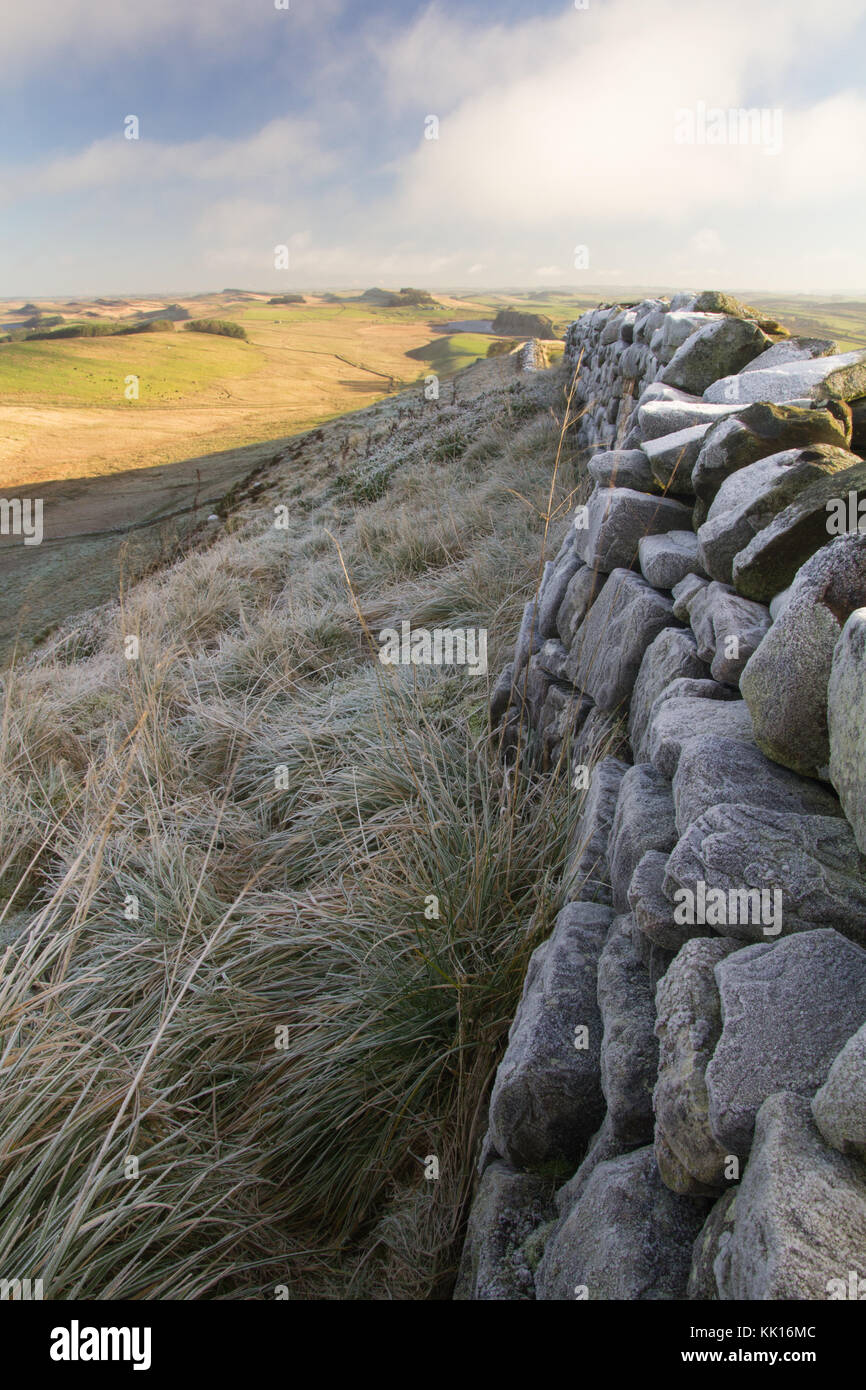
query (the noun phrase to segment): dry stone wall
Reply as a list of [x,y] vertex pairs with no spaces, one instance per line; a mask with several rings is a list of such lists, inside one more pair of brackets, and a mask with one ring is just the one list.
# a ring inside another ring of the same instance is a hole
[[491,1095],[487,1133],[456,1295],[464,1299],[825,1299],[850,1295],[852,1271],[866,1294],[866,525],[866,467],[863,436],[866,352],[839,352],[831,342],[791,337],[777,324],[724,295],[711,292],[599,308],[570,325],[565,358],[577,373],[578,432],[593,488],[525,611],[513,657],[492,690],[491,718],[506,758],[529,756],[551,775],[570,776],[583,795],[579,821],[566,866],[567,900],[549,939],[535,951]]

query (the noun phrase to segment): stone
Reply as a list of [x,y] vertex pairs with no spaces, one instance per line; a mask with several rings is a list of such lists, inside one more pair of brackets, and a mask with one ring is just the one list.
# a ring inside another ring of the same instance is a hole
[[628,891],[635,868],[646,852],[652,850],[670,852],[677,840],[677,832],[671,783],[650,764],[638,764],[628,769],[622,779],[608,843],[608,853],[613,905],[617,912],[628,912]]
[[[803,449],[782,451],[747,466],[730,475],[723,483],[709,509],[707,519],[697,531],[703,568],[713,578],[726,583],[731,583],[734,558],[802,495],[808,496],[816,484],[826,489],[821,498],[838,495],[841,482],[859,461],[846,450],[823,444]],[[827,540],[825,508],[820,518],[823,532],[800,562]],[[786,585],[779,582],[764,602]],[[862,466],[866,483],[866,464]],[[794,570],[785,582],[790,583]]]
[[652,1139],[653,1129],[652,1093],[658,1067],[658,1044],[654,1034],[655,1002],[647,971],[637,955],[631,937],[631,925],[629,917],[619,917],[613,925],[600,957],[598,971],[598,1002],[603,1022],[601,1057],[601,1083],[611,1124],[615,1133],[627,1143],[642,1143]]
[[533,597],[525,605],[522,619],[515,648],[513,665],[515,678],[527,663],[529,657],[539,650],[541,645],[541,638],[538,628],[537,599]]
[[672,307],[666,315],[660,329],[661,339],[659,346],[661,361],[666,364],[670,361],[677,349],[697,332],[709,324],[718,322],[721,316],[717,314],[697,313],[681,310],[676,310]]
[[710,428],[710,423],[702,423],[659,438],[643,441],[642,448],[648,459],[654,477],[658,485],[666,491],[688,497],[694,496],[691,475],[704,439]]
[[751,718],[743,700],[729,698],[734,692],[716,682],[676,680],[655,702],[650,715],[648,736],[644,747],[647,757],[661,774],[673,780],[684,743],[702,734],[711,734],[753,742]]
[[587,504],[587,528],[578,532],[577,549],[584,562],[591,568],[610,572],[618,568],[631,568],[637,560],[638,544],[641,537],[690,524],[691,516],[689,509],[673,499],[653,496],[625,487],[602,489],[596,487]]
[[714,1268],[720,1250],[725,1251],[729,1245],[733,1229],[737,1189],[732,1187],[722,1195],[714,1205],[694,1244],[692,1262],[686,1293],[687,1299],[698,1301],[715,1301],[720,1297]]
[[714,972],[715,966],[738,947],[734,942],[705,937],[687,940],[656,990],[657,1019],[656,1032],[659,1042],[659,1066],[653,1101],[656,1120],[655,1141],[656,1158],[663,1181],[675,1192],[708,1195],[725,1185],[728,1153],[711,1132],[705,1072],[722,1032],[721,1002]]
[[638,542],[638,557],[641,571],[648,582],[658,589],[673,589],[687,574],[696,572],[702,574],[698,550],[697,536],[690,530],[672,530],[662,534],[646,536]]
[[695,640],[692,632],[677,628],[664,628],[645,651],[633,689],[629,717],[629,734],[636,761],[649,761],[644,755],[644,746],[649,734],[651,712],[654,702],[671,683],[678,678],[705,679],[709,673],[707,665],[699,659]]
[[567,857],[565,877],[570,897],[611,904],[610,872],[607,852],[609,837],[621,784],[628,765],[616,757],[605,757],[596,763],[584,798]]
[[638,406],[638,420],[644,439],[653,440],[698,425],[712,425],[741,408],[737,405],[716,405],[707,403],[699,397],[692,400],[648,400]]
[[636,927],[655,949],[676,953],[691,938],[712,935],[712,929],[702,924],[680,925],[675,922],[673,905],[664,892],[665,874],[669,855],[661,851],[648,851],[641,859],[635,869],[629,886],[628,902]]
[[[709,809],[693,823],[677,843],[667,862],[664,890],[671,902],[684,902],[677,889],[686,889],[697,899],[700,885],[738,896],[740,918],[746,916],[745,894],[766,892],[765,908],[773,906],[772,920],[712,920],[708,923],[719,935],[760,942],[829,926],[856,942],[866,942],[866,861],[858,850],[851,828],[841,816],[800,815],[737,803],[722,803]],[[781,899],[770,897],[778,889]],[[774,913],[778,902],[782,911]]]
[[852,827],[859,848],[866,855],[866,608],[858,608],[847,619],[834,649],[828,692],[829,768],[830,778]]
[[837,345],[829,340],[794,336],[773,345],[741,369],[743,373],[774,367],[782,363],[803,361],[837,355],[838,351]]
[[610,1117],[607,1113],[601,1127],[590,1141],[585,1156],[575,1174],[556,1192],[554,1201],[559,1216],[565,1216],[580,1198],[594,1170],[599,1164],[629,1151],[630,1147],[615,1131]]
[[741,597],[729,586],[714,581],[696,590],[682,605],[687,607],[689,620],[696,639],[699,658],[709,663],[712,678],[723,683],[736,684],[747,661],[760,644],[772,624],[767,607]]
[[554,1215],[551,1179],[517,1171],[496,1160],[485,1169],[472,1205],[457,1279],[453,1296],[456,1301],[514,1301],[535,1299],[534,1274],[527,1262],[523,1246],[528,1237]]
[[683,745],[672,786],[677,831],[681,835],[706,812],[720,803],[742,804],[804,815],[840,816],[839,803],[831,792],[819,783],[801,777],[769,760],[754,744],[735,738],[709,734],[688,739]]
[[730,400],[723,395],[708,396],[707,390],[722,379],[740,372],[744,366],[772,345],[771,340],[754,322],[730,317],[709,324],[692,335],[677,351],[659,375],[660,381],[697,394],[704,393],[705,398],[725,404]]
[[[612,917],[611,910],[597,903],[569,903],[559,914],[551,937],[537,948],[531,957],[518,1010],[510,1030],[507,1048],[494,1080],[489,1109],[489,1135],[495,1151],[515,1168],[577,1162],[604,1115],[604,1103],[600,1087],[601,1020],[596,997],[597,964]],[[588,1046],[579,1050],[574,1044],[576,1025],[586,1026]]]
[[[844,623],[853,611],[866,601],[866,536],[852,535],[833,539],[805,563],[786,592],[784,606],[776,611],[774,624],[751,656],[740,676],[740,689],[750,709],[757,744],[768,757],[806,776],[827,778],[830,750],[827,704],[834,651]],[[857,725],[862,728],[865,705]]]
[[600,487],[623,487],[646,493],[660,493],[660,487],[653,476],[648,459],[642,449],[616,449],[597,453],[588,461],[587,468],[590,475]]
[[[725,479],[740,469],[781,451],[824,443],[842,448],[849,447],[851,440],[851,411],[843,402],[831,401],[826,406],[809,408],[760,402],[739,408],[735,416],[725,418],[713,426],[706,434],[692,472],[692,484],[699,502],[709,506]],[[706,520],[705,512],[699,520]]]
[[825,1145],[811,1118],[808,1100],[783,1092],[767,1098],[758,1114],[752,1153],[735,1198],[733,1230],[715,1262],[717,1283],[723,1300],[825,1300],[850,1296],[849,1275],[855,1273],[855,1287],[866,1281],[866,1171],[860,1163]]
[[866,951],[829,928],[794,935],[775,943],[757,944],[731,954],[715,966],[723,1019],[722,1032],[706,1070],[710,1126],[717,1140],[727,1151],[745,1158],[749,1153],[757,1113],[766,1098],[783,1090],[809,1099],[826,1080],[832,1061],[866,1016]]
[[556,619],[556,629],[565,647],[570,647],[586,615],[605,582],[606,576],[602,573],[597,572],[580,562],[567,587],[558,609]]
[[659,593],[640,576],[627,569],[618,568],[611,573],[580,629],[572,646],[567,669],[570,682],[588,694],[602,710],[614,710],[630,696],[645,650],[662,629],[675,624],[672,601]]
[[558,633],[556,621],[559,608],[571,581],[581,564],[580,557],[571,549],[560,563],[549,562],[550,567],[539,591],[538,606],[538,634],[543,640],[556,637]]
[[846,1042],[832,1063],[826,1080],[814,1096],[811,1107],[813,1118],[826,1142],[841,1153],[866,1161],[866,1024],[863,1024]]
[[539,651],[531,660],[552,679],[558,681],[564,681],[564,669],[568,654],[566,649],[561,642],[556,639],[546,639]]
[[627,764],[631,762],[630,749],[623,719],[619,715],[601,710],[593,705],[571,748],[573,768],[594,766],[602,757],[613,757]]
[[780,403],[804,399],[819,400],[834,397],[847,401],[866,395],[866,351],[857,351],[811,360],[792,361],[738,375],[728,374],[708,385],[703,394],[705,400],[717,403],[766,401]]
[[593,707],[591,701],[571,688],[552,683],[549,689],[538,720],[538,733],[541,740],[543,770],[549,770],[558,762],[560,755],[564,755],[566,741],[574,739],[581,731]]
[[827,472],[799,493],[792,502],[776,515],[734,558],[732,569],[733,584],[746,596],[765,603],[792,582],[797,572],[811,555],[827,542],[831,521],[827,508],[848,504],[850,498],[856,506],[866,503],[866,462],[857,460],[853,465],[835,473]]
[[708,1204],[702,1199],[681,1197],[671,1192],[660,1179],[651,1147],[645,1147],[597,1165],[577,1202],[560,1223],[549,1240],[536,1275],[536,1299],[543,1301],[571,1301],[577,1296],[595,1300],[612,1299],[634,1301],[683,1299],[688,1278],[692,1247],[705,1218]]

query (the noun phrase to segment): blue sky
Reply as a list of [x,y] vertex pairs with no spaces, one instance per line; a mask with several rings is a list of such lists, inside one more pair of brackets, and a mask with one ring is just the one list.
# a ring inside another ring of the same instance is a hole
[[[835,0],[830,12],[808,0],[567,0],[556,3],[291,0],[286,11],[269,0],[41,0],[1,0],[0,37],[5,62],[0,113],[0,296],[179,292],[239,285],[269,289],[410,283],[434,287],[692,285],[853,294],[866,292],[862,229],[866,212],[866,12],[861,0]],[[766,109],[765,136],[747,143],[683,141],[674,134],[684,111],[706,127],[707,113]],[[124,118],[132,113],[141,122],[138,141],[124,139]],[[274,246],[289,246],[289,270],[274,269]],[[424,139],[428,115],[439,119],[438,140]]]

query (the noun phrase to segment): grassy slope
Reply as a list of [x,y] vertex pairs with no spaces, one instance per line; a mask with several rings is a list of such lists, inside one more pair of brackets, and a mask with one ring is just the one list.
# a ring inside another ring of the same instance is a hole
[[[546,933],[560,898],[561,854],[576,808],[566,779],[504,778],[486,736],[487,681],[456,671],[414,669],[396,676],[377,661],[364,630],[391,620],[489,627],[491,671],[495,674],[538,573],[559,433],[548,407],[563,408],[561,371],[515,383],[511,363],[472,369],[492,385],[461,408],[414,398],[340,423],[290,472],[277,472],[217,543],[126,593],[123,606],[81,619],[5,682],[0,761],[0,929],[8,944],[0,987],[3,1083],[0,1093],[0,1267],[44,1278],[47,1298],[271,1298],[278,1283],[296,1296],[425,1298],[447,1295],[455,1265],[487,1087],[517,1000],[529,951]],[[553,548],[576,480],[567,440],[554,487]],[[290,507],[290,531],[273,528],[274,505]],[[140,636],[140,660],[124,660],[123,637]],[[440,1180],[424,1181],[426,1156],[440,1158]],[[424,916],[434,894],[440,917]]]

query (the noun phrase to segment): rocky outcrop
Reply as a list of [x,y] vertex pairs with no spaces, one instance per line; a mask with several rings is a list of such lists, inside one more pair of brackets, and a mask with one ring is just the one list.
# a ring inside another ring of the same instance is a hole
[[587,499],[525,613],[512,661],[492,687],[491,721],[503,729],[502,752],[573,780],[580,811],[561,879],[567,904],[549,941],[535,952],[492,1094],[483,1173],[471,1220],[458,1296],[472,1298],[775,1299],[832,1298],[835,1281],[863,1266],[866,1231],[866,547],[857,519],[866,494],[866,463],[855,450],[866,387],[866,352],[840,354],[832,343],[792,337],[727,295],[708,292],[596,309],[570,326],[565,361],[578,367],[576,442],[587,451]]

